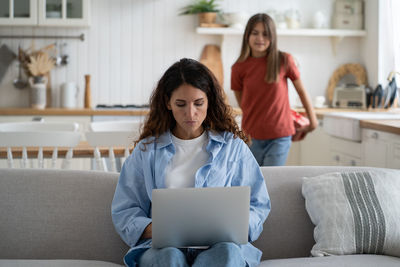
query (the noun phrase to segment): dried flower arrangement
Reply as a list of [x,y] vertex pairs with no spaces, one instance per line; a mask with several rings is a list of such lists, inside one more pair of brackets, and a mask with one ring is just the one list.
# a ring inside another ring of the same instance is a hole
[[27,64],[27,67],[32,76],[37,77],[42,77],[51,71],[55,64],[53,59],[49,58],[48,54],[46,53],[41,52],[34,56],[30,56],[30,63]]
[[54,44],[52,44],[36,51],[30,53],[19,48],[19,53],[18,58],[24,68],[26,74],[29,76],[34,78],[35,82],[41,82],[42,78],[49,75],[50,71],[54,68],[55,64],[54,59],[49,56],[48,51],[54,49]]

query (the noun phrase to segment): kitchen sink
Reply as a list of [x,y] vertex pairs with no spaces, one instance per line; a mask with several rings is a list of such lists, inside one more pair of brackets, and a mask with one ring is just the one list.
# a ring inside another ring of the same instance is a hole
[[391,120],[400,119],[400,113],[380,112],[332,112],[324,115],[323,123],[323,127],[324,131],[333,136],[346,139],[357,142],[361,142],[361,137],[360,120],[381,120],[386,119]]

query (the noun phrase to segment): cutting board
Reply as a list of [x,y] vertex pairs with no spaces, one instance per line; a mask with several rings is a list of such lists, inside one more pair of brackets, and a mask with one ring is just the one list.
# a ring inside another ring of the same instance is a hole
[[202,63],[210,69],[213,74],[214,74],[222,88],[223,88],[224,78],[223,71],[223,67],[221,55],[220,47],[216,45],[205,45],[202,52],[200,60],[201,64]]

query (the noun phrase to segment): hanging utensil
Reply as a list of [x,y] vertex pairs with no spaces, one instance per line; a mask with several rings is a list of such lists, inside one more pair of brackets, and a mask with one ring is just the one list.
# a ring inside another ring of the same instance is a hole
[[[24,80],[23,81],[22,72],[22,64],[19,56],[19,66],[18,77],[13,82],[14,87],[20,89],[21,89],[25,88],[28,84],[28,82]],[[19,46],[18,50],[20,54],[20,52],[21,50]]]
[[21,69],[22,71],[22,63],[19,62],[19,71],[18,78],[13,81],[13,84],[15,88],[21,89],[25,88],[28,84],[27,82],[23,80],[22,74]]
[[398,92],[396,81],[394,76],[391,81],[389,83],[389,88],[390,86],[392,90],[391,91],[390,102],[389,100],[388,108],[393,106],[391,105],[393,105]]

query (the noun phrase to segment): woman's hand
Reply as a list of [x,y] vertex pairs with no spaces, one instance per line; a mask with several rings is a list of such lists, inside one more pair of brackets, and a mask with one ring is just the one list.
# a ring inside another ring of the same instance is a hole
[[150,223],[144,230],[141,237],[139,238],[142,239],[151,239],[152,237],[152,223]]

